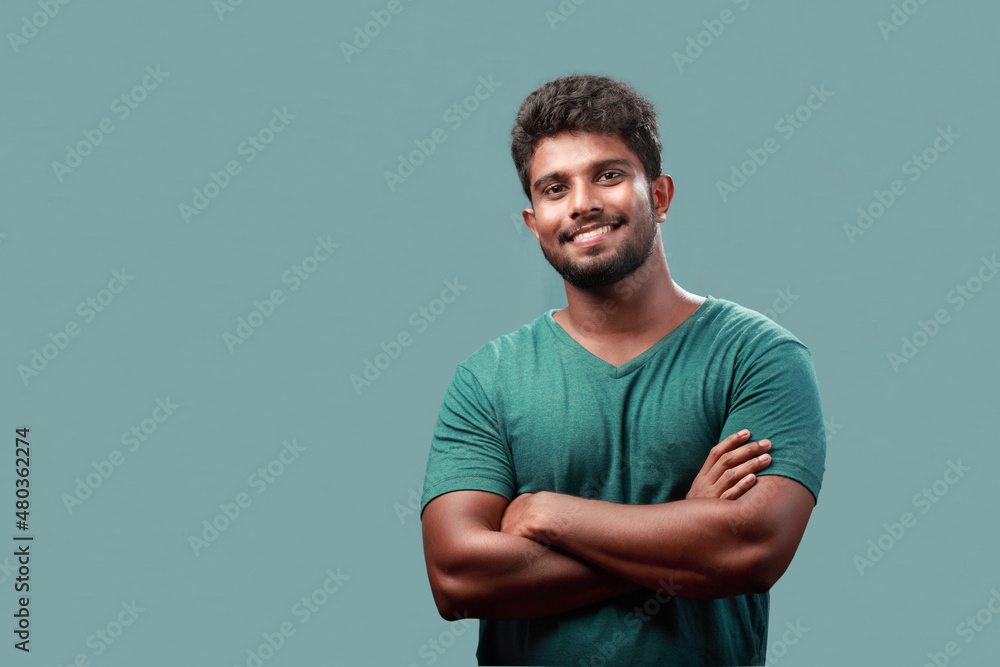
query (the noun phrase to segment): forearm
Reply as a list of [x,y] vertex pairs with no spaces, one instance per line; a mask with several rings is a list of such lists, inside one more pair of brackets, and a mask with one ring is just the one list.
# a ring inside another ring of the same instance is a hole
[[528,539],[491,530],[471,530],[460,548],[454,549],[438,563],[428,565],[439,611],[445,618],[466,617],[497,619],[527,618],[557,614],[638,589],[639,585],[587,561]]
[[768,561],[770,545],[766,532],[747,516],[741,501],[695,499],[652,505],[627,505],[554,494],[548,498],[558,503],[540,516],[549,517],[534,529],[555,545],[585,560],[646,587],[655,589],[660,581],[672,581],[679,591],[678,596],[705,599],[766,591],[776,578]]

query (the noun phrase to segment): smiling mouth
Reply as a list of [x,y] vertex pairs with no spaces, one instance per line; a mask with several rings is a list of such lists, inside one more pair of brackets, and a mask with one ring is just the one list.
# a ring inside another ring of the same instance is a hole
[[595,243],[602,238],[606,236],[622,225],[620,224],[609,224],[601,227],[572,237],[568,242],[576,244],[586,245],[588,242]]

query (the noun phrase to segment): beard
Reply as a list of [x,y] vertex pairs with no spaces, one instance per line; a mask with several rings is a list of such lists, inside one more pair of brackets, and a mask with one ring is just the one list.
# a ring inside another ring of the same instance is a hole
[[[553,268],[569,283],[579,289],[596,289],[606,287],[617,283],[641,267],[652,253],[656,245],[656,214],[652,206],[647,220],[637,221],[637,229],[628,229],[631,223],[625,214],[603,216],[588,221],[618,226],[626,235],[612,255],[602,244],[586,248],[587,259],[582,261],[572,259],[564,255],[560,257],[541,246],[542,253]],[[570,242],[559,236],[560,247]],[[603,253],[603,257],[595,257]]]

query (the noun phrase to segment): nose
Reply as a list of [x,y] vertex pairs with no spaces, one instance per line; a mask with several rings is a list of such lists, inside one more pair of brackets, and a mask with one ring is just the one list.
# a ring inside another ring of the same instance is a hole
[[599,188],[594,187],[591,183],[586,180],[582,180],[582,182],[575,184],[571,193],[570,208],[570,216],[574,221],[578,220],[582,217],[588,217],[599,214],[603,211],[603,204],[599,195]]

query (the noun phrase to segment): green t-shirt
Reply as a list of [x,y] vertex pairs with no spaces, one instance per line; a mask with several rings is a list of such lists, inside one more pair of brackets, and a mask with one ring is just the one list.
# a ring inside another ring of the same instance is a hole
[[[729,301],[708,296],[695,312],[647,350],[618,368],[587,351],[553,319],[554,308],[516,331],[489,342],[460,363],[447,390],[435,425],[424,485],[421,512],[432,499],[447,492],[472,489],[493,492],[510,499],[522,493],[548,491],[627,504],[655,504],[683,499],[713,446],[732,433],[747,427],[753,440],[770,438],[772,462],[759,474],[785,476],[801,482],[817,498],[825,468],[826,439],[819,392],[811,352],[789,332],[761,314]],[[642,589],[555,616],[517,620],[481,620],[478,656],[481,665],[762,665],[766,655],[769,594],[749,594],[714,600],[695,600]]]

